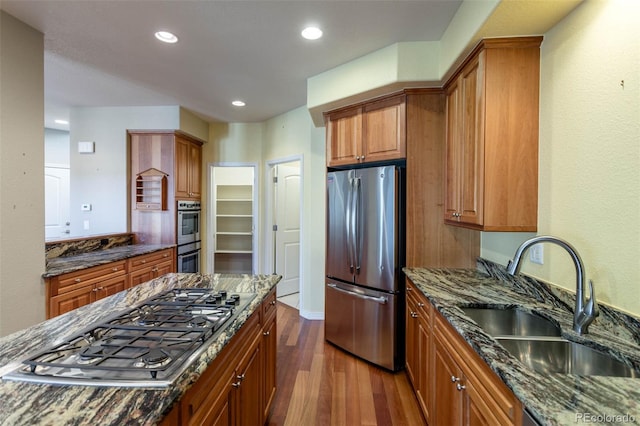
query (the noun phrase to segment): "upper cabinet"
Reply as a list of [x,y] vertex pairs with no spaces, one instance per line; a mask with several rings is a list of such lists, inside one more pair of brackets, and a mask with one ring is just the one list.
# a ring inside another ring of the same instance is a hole
[[325,118],[327,127],[327,167],[333,167],[406,158],[406,121],[405,106],[406,96],[402,94],[384,98],[371,102],[327,113]]
[[444,218],[446,223],[486,231],[520,231],[533,232],[537,231],[539,78],[540,46],[543,37],[484,39],[463,63],[445,86],[447,102],[446,109],[445,201]]
[[199,200],[201,196],[201,142],[190,140],[180,136],[176,136],[175,141],[175,155],[176,197],[180,199],[195,199]]

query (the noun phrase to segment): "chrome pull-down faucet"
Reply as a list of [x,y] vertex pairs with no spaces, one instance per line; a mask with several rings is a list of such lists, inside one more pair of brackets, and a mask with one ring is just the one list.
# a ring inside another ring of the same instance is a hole
[[561,246],[569,253],[574,263],[576,270],[576,301],[575,305],[573,329],[579,334],[587,334],[589,326],[599,314],[598,306],[595,297],[593,281],[589,280],[589,297],[585,302],[585,297],[584,293],[585,285],[584,265],[576,249],[567,242],[559,238],[551,236],[537,236],[522,243],[516,252],[513,259],[508,262],[506,270],[511,275],[515,275],[519,273],[521,266],[522,257],[527,250],[532,246],[539,243],[548,242]]

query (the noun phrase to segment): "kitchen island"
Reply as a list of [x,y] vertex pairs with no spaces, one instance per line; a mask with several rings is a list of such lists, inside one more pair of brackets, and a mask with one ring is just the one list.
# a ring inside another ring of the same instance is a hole
[[208,346],[192,360],[183,373],[166,388],[107,387],[98,386],[34,384],[25,382],[0,380],[0,425],[57,425],[61,424],[90,425],[149,425],[158,423],[171,411],[173,406],[198,379],[249,318],[256,312],[282,277],[275,275],[224,275],[168,274],[155,279],[0,339],[0,376],[16,367],[17,363],[32,353],[54,345],[62,340],[112,316],[117,312],[124,311],[155,295],[174,288],[209,288],[241,293],[253,292],[257,295],[251,302],[229,325],[223,333],[206,342]]
[[560,425],[582,423],[597,423],[602,424],[625,423],[640,424],[640,378],[589,376],[566,374],[539,374],[521,363],[463,312],[461,308],[470,307],[507,309],[513,307],[529,312],[533,311],[559,324],[564,338],[610,354],[640,372],[640,321],[604,305],[600,306],[601,314],[591,326],[588,334],[579,335],[573,331],[573,294],[525,276],[509,276],[502,266],[479,259],[478,270],[410,268],[405,269],[406,276],[435,309],[455,330],[512,392],[538,423],[545,425]]

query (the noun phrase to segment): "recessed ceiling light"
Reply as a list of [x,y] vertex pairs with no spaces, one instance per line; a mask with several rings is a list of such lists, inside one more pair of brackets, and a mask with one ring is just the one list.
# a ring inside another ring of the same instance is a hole
[[159,31],[155,33],[155,37],[159,40],[166,43],[175,43],[178,41],[178,37],[172,33],[171,32],[163,31]]
[[67,120],[57,119],[53,121],[57,124],[59,124],[66,125],[70,123]]
[[301,32],[302,37],[309,40],[316,40],[322,37],[323,33],[320,29],[316,27],[311,26],[306,28]]
[[245,102],[244,102],[240,100],[234,100],[233,102],[232,100],[232,105],[236,106],[241,107],[246,105]]

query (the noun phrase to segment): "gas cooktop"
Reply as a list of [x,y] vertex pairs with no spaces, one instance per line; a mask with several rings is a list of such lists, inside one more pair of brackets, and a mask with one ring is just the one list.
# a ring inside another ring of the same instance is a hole
[[206,347],[210,341],[224,331],[232,321],[255,297],[255,293],[235,293],[197,288],[183,288],[169,290],[151,298],[132,309],[118,314],[110,319],[75,335],[54,346],[29,357],[16,369],[2,376],[3,379],[43,383],[103,386],[144,387],[165,387],[175,380]]

